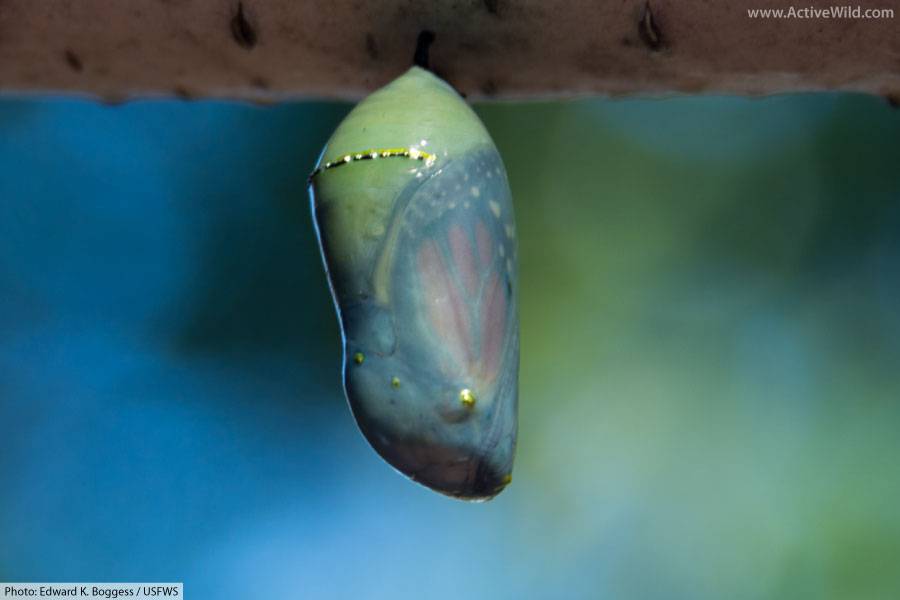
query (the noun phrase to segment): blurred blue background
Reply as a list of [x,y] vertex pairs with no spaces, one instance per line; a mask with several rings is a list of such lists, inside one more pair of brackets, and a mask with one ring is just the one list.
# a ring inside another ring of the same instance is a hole
[[411,484],[380,461],[358,432],[341,394],[339,335],[310,221],[304,181],[322,145],[350,105],[311,103],[264,107],[212,102],[147,101],[111,107],[80,100],[0,101],[0,581],[185,581],[187,598],[586,598],[713,599],[792,598],[877,599],[900,597],[900,111],[875,98],[850,95],[794,95],[755,100],[716,97],[479,106],[510,171],[520,233],[522,346],[520,444],[513,484],[490,504],[463,504]]

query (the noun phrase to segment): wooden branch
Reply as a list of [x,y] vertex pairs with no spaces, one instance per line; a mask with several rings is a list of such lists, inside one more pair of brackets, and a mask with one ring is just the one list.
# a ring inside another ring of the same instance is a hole
[[[747,9],[790,8],[791,0],[327,0],[0,0],[0,93],[83,93],[114,101],[146,96],[215,97],[268,101],[302,97],[357,98],[396,77],[410,65],[417,34],[425,28],[437,33],[431,56],[436,71],[469,97],[539,98],[568,96],[714,92],[754,94],[804,90],[855,90],[900,99],[900,0],[854,0],[866,8],[893,9],[895,16],[877,19],[855,18],[749,18]],[[801,0],[796,8],[827,8],[826,0]]]

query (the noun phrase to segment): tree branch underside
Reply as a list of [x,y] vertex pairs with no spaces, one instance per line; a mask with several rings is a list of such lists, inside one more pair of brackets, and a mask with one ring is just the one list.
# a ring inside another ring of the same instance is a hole
[[755,95],[789,91],[848,90],[878,94],[900,102],[900,0],[855,0],[865,8],[895,8],[893,19],[749,18],[748,8],[788,8],[792,0],[463,0],[330,0],[326,3],[303,0],[0,0],[0,94],[83,93],[113,102],[139,97],[170,96],[185,98],[216,97],[266,102],[297,98],[357,98],[395,78],[411,64],[417,34],[426,28],[437,35],[430,54],[433,69],[468,97],[527,98],[714,93]]

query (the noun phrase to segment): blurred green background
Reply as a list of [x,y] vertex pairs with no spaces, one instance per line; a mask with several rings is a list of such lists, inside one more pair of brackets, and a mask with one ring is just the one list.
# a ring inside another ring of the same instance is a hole
[[522,351],[519,448],[513,484],[490,504],[465,504],[417,487],[384,465],[359,434],[341,394],[339,333],[311,226],[304,181],[321,147],[350,105],[307,103],[262,108],[233,103],[150,101],[111,107],[78,100],[0,101],[0,581],[184,581],[187,598],[419,598],[875,599],[900,597],[900,113],[875,97],[824,94],[745,99],[711,97],[477,106],[505,159],[516,205],[520,245]]

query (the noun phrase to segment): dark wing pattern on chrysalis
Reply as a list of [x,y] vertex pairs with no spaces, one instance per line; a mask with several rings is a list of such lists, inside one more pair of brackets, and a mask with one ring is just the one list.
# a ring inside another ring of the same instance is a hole
[[[410,183],[397,200],[373,276],[374,299],[344,311],[347,354],[345,383],[352,407],[369,441],[392,465],[417,480],[444,493],[462,497],[489,497],[500,491],[510,478],[516,433],[518,345],[516,290],[516,242],[511,199],[503,165],[495,149],[486,147],[436,166]],[[352,359],[358,354],[367,358],[360,364]]]

